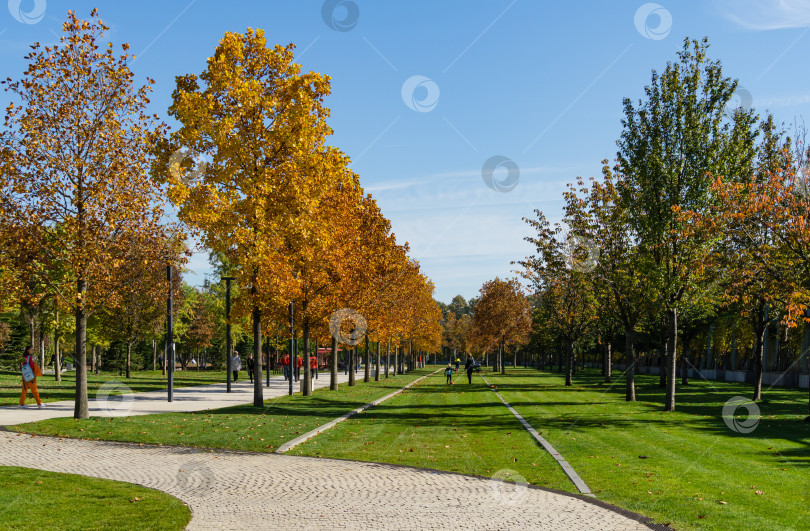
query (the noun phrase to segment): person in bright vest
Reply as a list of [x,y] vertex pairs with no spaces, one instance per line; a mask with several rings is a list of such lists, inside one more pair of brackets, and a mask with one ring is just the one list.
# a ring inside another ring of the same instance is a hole
[[303,368],[303,360],[302,356],[297,356],[295,360],[295,381],[299,381],[300,375],[300,370],[302,366]]
[[30,390],[39,408],[41,408],[42,404],[36,384],[36,377],[41,376],[43,374],[40,368],[34,360],[31,352],[32,348],[29,344],[26,348],[23,354],[22,366],[28,365],[33,373],[34,377],[31,381],[26,382],[24,377],[22,381],[22,391],[19,403],[20,407],[24,407],[25,402],[28,390]]
[[280,363],[282,366],[284,378],[286,380],[290,377],[290,358],[289,354],[285,354],[281,359]]
[[318,379],[318,360],[316,356],[310,356],[310,363],[311,375],[316,379]]

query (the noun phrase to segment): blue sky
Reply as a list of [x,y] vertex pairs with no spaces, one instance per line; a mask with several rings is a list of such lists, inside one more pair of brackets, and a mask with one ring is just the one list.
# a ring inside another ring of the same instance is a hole
[[[712,57],[722,60],[726,74],[739,79],[761,116],[768,110],[789,127],[798,116],[810,120],[810,71],[805,67],[810,41],[810,0],[661,0],[655,4],[638,1],[551,2],[535,0],[447,1],[320,0],[219,2],[211,0],[109,2],[9,0],[7,10],[0,9],[0,75],[20,77],[29,43],[56,43],[68,8],[85,17],[95,5],[111,29],[107,37],[115,43],[129,42],[136,59],[131,68],[139,78],[149,75],[157,81],[151,110],[166,118],[176,75],[201,72],[224,32],[264,28],[270,43],[296,43],[296,58],[305,68],[332,76],[332,94],[325,103],[331,108],[332,143],[347,152],[367,191],[375,196],[401,242],[409,242],[414,257],[436,284],[436,298],[447,302],[457,293],[472,298],[485,280],[513,275],[510,262],[533,252],[523,238],[530,233],[522,219],[538,208],[554,221],[560,218],[562,191],[578,176],[598,176],[603,158],[614,159],[620,127],[622,97],[639,98],[652,69],[662,70],[680,48],[684,37],[710,37]],[[205,254],[195,254],[187,280],[198,284],[209,270]],[[481,176],[484,163],[495,156],[511,159],[513,166],[498,165],[489,187]],[[8,97],[0,93],[0,104],[7,105]]]

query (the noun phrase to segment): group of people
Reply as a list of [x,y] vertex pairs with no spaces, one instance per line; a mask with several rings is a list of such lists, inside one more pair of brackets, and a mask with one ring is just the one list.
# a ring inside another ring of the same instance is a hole
[[[242,369],[242,363],[238,351],[234,351],[234,355],[231,358],[231,369],[234,383],[238,381],[238,374]],[[284,380],[290,379],[290,356],[286,353],[279,362],[283,369]],[[249,379],[252,384],[254,380],[255,370],[255,359],[251,353],[246,363]],[[295,366],[292,377],[298,382],[300,378],[300,371],[303,366],[303,357],[297,356],[295,362]],[[310,356],[310,366],[312,377],[318,380],[318,374],[319,364],[316,356]],[[268,365],[268,370],[273,370],[272,366]],[[265,355],[265,360],[267,363],[267,358]]]
[[[465,365],[465,370],[468,377],[468,383],[472,384],[472,375],[476,370],[480,371],[480,363],[475,361],[472,355],[468,355]],[[459,371],[461,361],[460,358],[456,358],[455,363],[455,371],[451,362],[449,363],[445,369],[445,373],[447,380],[447,384],[453,384],[452,378],[454,373]]]

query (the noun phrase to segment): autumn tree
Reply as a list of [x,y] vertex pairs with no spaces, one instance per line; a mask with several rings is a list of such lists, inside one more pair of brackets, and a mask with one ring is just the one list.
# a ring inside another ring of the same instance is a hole
[[729,279],[727,298],[729,302],[739,304],[748,315],[754,335],[755,345],[754,361],[755,377],[754,400],[760,400],[765,328],[773,317],[776,304],[785,309],[781,322],[793,329],[802,321],[807,322],[807,309],[810,304],[810,233],[807,229],[810,219],[810,195],[804,173],[797,168],[789,140],[775,128],[772,118],[768,117],[761,124],[762,137],[754,166],[750,174],[733,183],[718,177],[712,185],[719,199],[715,208],[704,215],[691,211],[680,212],[682,217],[693,224],[691,231],[719,235],[721,243],[715,248],[714,263],[722,262]]
[[[300,66],[293,62],[293,45],[268,47],[263,30],[248,29],[244,34],[228,32],[222,39],[202,74],[179,76],[169,112],[181,125],[161,147],[161,163],[155,170],[170,182],[170,197],[179,207],[179,217],[200,233],[203,243],[209,248],[225,256],[235,269],[232,273],[245,289],[246,299],[236,304],[250,312],[253,324],[253,350],[256,369],[254,406],[263,405],[261,369],[261,309],[273,298],[283,301],[295,300],[300,285],[284,254],[290,248],[298,250],[309,241],[309,234],[323,234],[326,229],[311,215],[325,192],[335,181],[335,169],[346,168],[346,156],[324,142],[331,131],[326,122],[329,112],[321,103],[330,90],[328,77],[313,72],[301,73]],[[207,158],[207,164],[194,167],[194,157],[172,158],[179,150]]]
[[[133,246],[156,240],[161,233],[162,201],[158,188],[147,176],[149,152],[156,136],[164,134],[164,124],[145,113],[152,80],[136,88],[125,43],[118,55],[113,44],[103,41],[108,28],[93,10],[89,21],[80,20],[70,11],[59,44],[51,46],[35,44],[25,58],[30,63],[22,79],[4,81],[5,89],[18,100],[8,105],[0,143],[2,152],[0,178],[0,223],[21,228],[27,247],[35,250],[43,271],[63,270],[65,284],[48,284],[74,312],[76,324],[76,385],[75,418],[87,418],[86,345],[88,316],[101,307],[117,304],[122,287],[132,282],[131,261],[136,257]],[[162,256],[138,254],[138,259],[160,261]]]
[[624,357],[625,363],[625,400],[635,402],[635,368],[637,360],[635,352],[635,338],[639,322],[651,309],[653,279],[647,276],[642,266],[637,235],[630,221],[630,214],[620,200],[619,190],[625,177],[609,167],[607,160],[603,160],[602,179],[592,179],[589,187],[579,180],[579,190],[572,187],[564,194],[566,223],[570,226],[586,256],[582,265],[591,272],[596,302],[599,306],[597,310],[604,336],[614,320],[620,321],[625,337]]
[[531,309],[521,286],[516,278],[505,280],[497,278],[485,283],[480,290],[480,295],[475,308],[472,325],[477,343],[486,351],[494,347],[498,348],[498,366],[503,374],[505,372],[503,353],[507,344],[523,343],[527,342],[531,324]]
[[663,73],[653,72],[651,82],[645,89],[645,99],[635,104],[627,97],[624,101],[623,129],[618,145],[618,168],[624,177],[619,188],[621,203],[629,214],[629,221],[638,237],[641,264],[649,278],[655,279],[656,303],[663,307],[667,315],[667,393],[665,410],[672,411],[675,407],[675,371],[679,313],[685,292],[693,286],[693,264],[699,262],[709,243],[699,238],[683,238],[677,208],[703,213],[717,198],[711,191],[712,175],[722,175],[732,178],[746,173],[754,154],[752,124],[755,119],[753,112],[739,108],[729,113],[728,106],[738,83],[723,75],[721,64],[707,57],[708,42],[686,39],[677,61],[668,63]]

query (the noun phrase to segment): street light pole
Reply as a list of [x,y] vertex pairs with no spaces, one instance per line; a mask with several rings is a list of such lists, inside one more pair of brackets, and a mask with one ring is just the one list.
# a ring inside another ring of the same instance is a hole
[[168,371],[168,402],[173,402],[173,384],[174,362],[173,320],[173,282],[172,267],[169,263],[167,266],[167,279],[169,283],[169,289],[167,301],[167,342],[166,353],[167,361],[169,366]]
[[231,305],[230,301],[231,287],[231,282],[235,277],[222,277],[222,279],[226,281],[226,392],[231,393],[231,363],[232,341],[232,336],[230,315]]
[[293,395],[293,382],[296,360],[294,345],[295,340],[294,333],[294,307],[292,301],[289,304],[289,314],[290,336],[289,359],[290,359],[288,385],[289,383],[289,395]]

